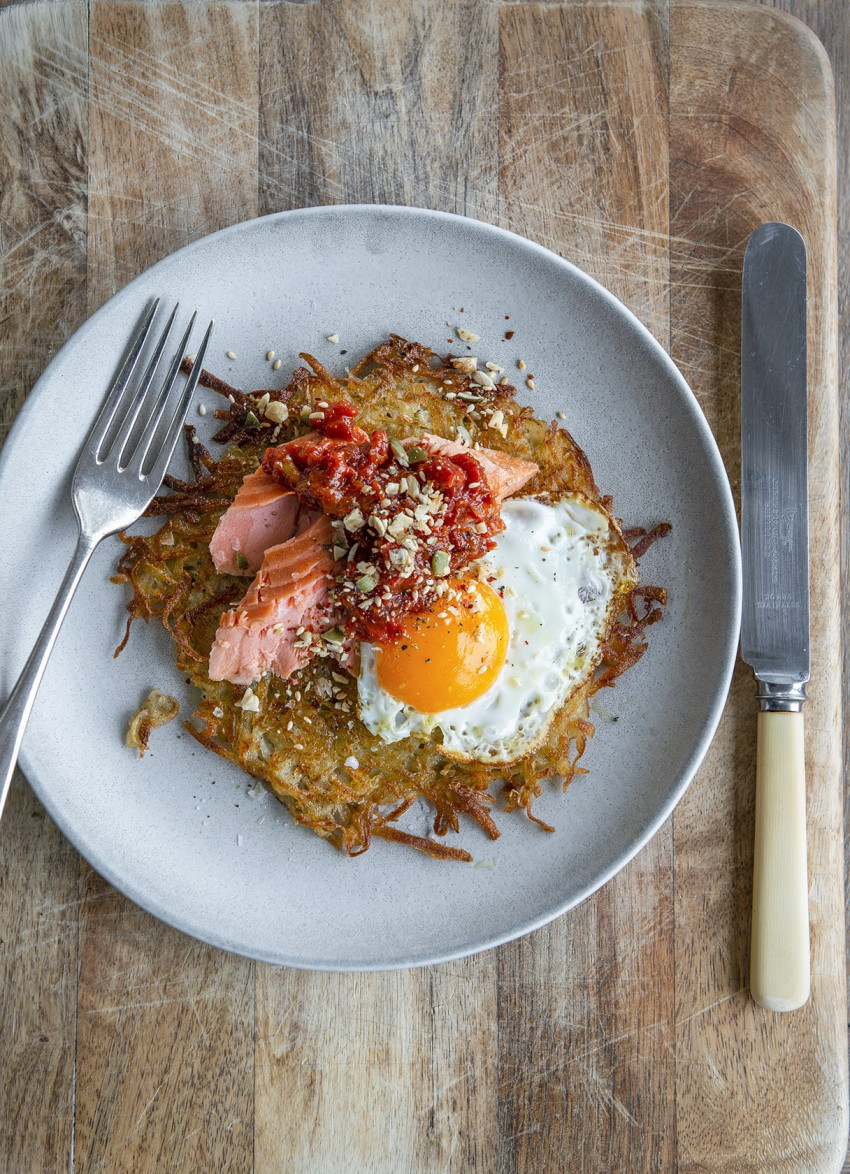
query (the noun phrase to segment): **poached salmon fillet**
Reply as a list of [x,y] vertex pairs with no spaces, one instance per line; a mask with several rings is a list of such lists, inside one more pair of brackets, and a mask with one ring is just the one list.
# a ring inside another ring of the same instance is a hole
[[284,680],[307,659],[305,651],[296,647],[298,627],[310,627],[318,621],[327,600],[329,577],[333,569],[333,559],[326,548],[332,541],[330,520],[321,514],[301,533],[267,550],[260,569],[246,595],[236,608],[223,613],[210,658],[209,675],[212,680],[227,680],[235,684],[248,685],[270,670]]
[[456,441],[430,434],[424,434],[420,440],[422,446],[435,454],[452,457],[461,453],[468,453],[482,466],[491,490],[499,501],[521,490],[540,470],[536,464],[497,450],[482,448],[472,450]]
[[295,533],[299,504],[297,497],[260,469],[246,476],[232,503],[220,520],[210,543],[210,551],[217,572],[235,575],[255,575],[262,563],[264,554],[269,548],[285,542]]

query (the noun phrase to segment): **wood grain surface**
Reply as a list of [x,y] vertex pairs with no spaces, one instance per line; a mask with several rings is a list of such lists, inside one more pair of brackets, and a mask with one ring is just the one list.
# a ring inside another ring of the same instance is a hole
[[[763,219],[788,219],[809,244],[813,679],[807,725],[813,984],[810,1004],[791,1016],[766,1013],[750,1002],[746,987],[752,845],[754,688],[746,669],[737,673],[721,728],[702,769],[672,818],[621,874],[576,910],[526,938],[467,960],[383,975],[333,975],[286,970],[226,955],[161,925],[107,885],[69,846],[19,777],[0,828],[0,1062],[0,1174],[113,1171],[358,1172],[680,1172],[834,1174],[846,1150],[847,1072],[842,869],[840,544],[839,461],[846,462],[837,391],[834,103],[827,59],[808,31],[771,8],[727,0],[531,3],[472,0],[156,3],[58,0],[0,7],[0,412],[7,427],[50,355],[107,297],[156,260],[205,233],[251,216],[309,204],[382,201],[440,208],[505,225],[572,259],[622,298],[670,351],[701,400],[738,493],[740,273],[746,235]],[[799,3],[840,56],[850,48],[846,6]]]

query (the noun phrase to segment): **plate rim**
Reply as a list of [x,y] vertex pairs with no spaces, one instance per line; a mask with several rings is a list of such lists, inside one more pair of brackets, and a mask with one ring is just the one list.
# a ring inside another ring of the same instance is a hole
[[211,935],[189,918],[174,915],[154,899],[123,879],[118,872],[89,850],[85,833],[65,829],[52,804],[50,790],[33,770],[24,744],[18,760],[28,783],[60,831],[93,868],[127,898],[160,921],[198,941],[252,960],[299,969],[341,973],[384,972],[438,964],[474,955],[530,934],[581,904],[622,870],[661,828],[688,789],[711,744],[725,708],[737,658],[742,604],[742,572],[738,519],[728,475],[716,439],[692,389],[667,351],[637,315],[594,277],[564,257],[536,241],[495,224],[469,216],[410,205],[358,203],[300,207],[239,221],[201,236],[159,259],[117,290],[69,336],[33,384],[0,450],[0,482],[5,476],[18,433],[23,430],[45,385],[62,363],[67,347],[80,344],[116,304],[131,298],[135,287],[186,253],[221,238],[238,235],[271,221],[389,215],[403,219],[438,221],[472,229],[531,251],[550,264],[553,260],[619,317],[650,353],[677,390],[703,442],[722,508],[732,590],[727,602],[729,625],[724,641],[717,643],[723,654],[717,687],[698,736],[666,800],[641,829],[641,834],[576,893],[523,924],[459,947],[425,954],[411,951],[380,962],[330,961],[246,948],[223,934]]

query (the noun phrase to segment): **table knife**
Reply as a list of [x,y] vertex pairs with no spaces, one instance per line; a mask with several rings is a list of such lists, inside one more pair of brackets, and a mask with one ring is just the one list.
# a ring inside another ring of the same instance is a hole
[[772,1011],[792,1011],[809,998],[810,978],[803,704],[810,675],[807,461],[806,250],[800,234],[787,224],[767,223],[755,230],[748,240],[743,267],[741,399],[742,443],[742,541],[744,588],[741,656],[754,669],[760,710],[757,721],[756,800],[750,971],[750,992],[756,1003]]

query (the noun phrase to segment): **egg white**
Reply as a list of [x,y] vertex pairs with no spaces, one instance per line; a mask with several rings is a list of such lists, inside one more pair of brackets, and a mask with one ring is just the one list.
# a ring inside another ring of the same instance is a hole
[[481,697],[466,705],[435,713],[422,713],[387,693],[377,681],[375,646],[363,642],[358,687],[359,715],[368,729],[387,743],[442,730],[444,752],[455,760],[508,763],[531,752],[543,739],[554,716],[595,669],[602,655],[602,642],[611,621],[617,591],[635,584],[634,562],[606,513],[582,494],[568,494],[553,503],[529,497],[505,500],[501,513],[506,529],[496,537],[496,547],[480,561],[480,575],[502,596],[510,634],[507,658],[497,679]]

